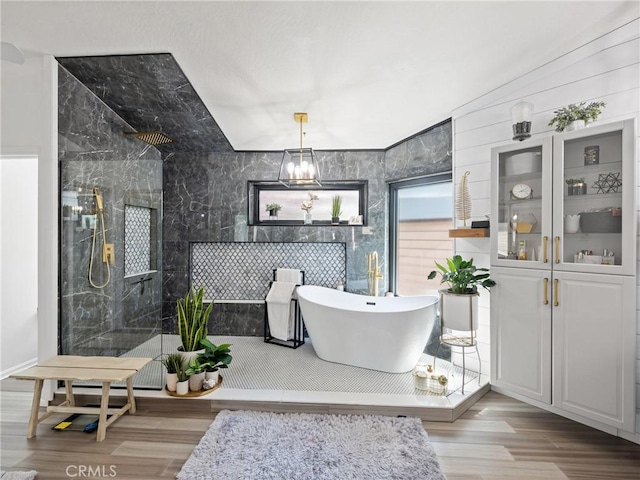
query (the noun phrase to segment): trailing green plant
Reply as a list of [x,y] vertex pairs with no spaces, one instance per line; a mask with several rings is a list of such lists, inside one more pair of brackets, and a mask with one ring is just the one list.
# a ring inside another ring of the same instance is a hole
[[167,368],[167,373],[177,373],[182,366],[183,360],[182,356],[178,353],[173,353],[166,356],[162,361],[163,365]]
[[182,351],[188,352],[200,349],[200,341],[207,336],[208,330],[207,323],[214,304],[213,300],[205,310],[203,301],[204,295],[204,287],[197,290],[192,286],[190,291],[185,295],[184,299],[179,299],[177,303],[178,327],[178,331],[182,345]]
[[439,272],[442,276],[441,283],[449,283],[449,292],[456,293],[472,293],[474,294],[478,292],[478,286],[488,289],[496,285],[495,281],[489,278],[489,269],[485,268],[479,268],[473,265],[473,258],[465,260],[458,254],[447,260],[447,267],[435,262],[440,271],[434,270],[428,275],[428,279],[433,279]]
[[222,344],[217,346],[208,339],[206,338],[201,340],[200,344],[205,348],[204,352],[198,355],[198,360],[203,364],[206,371],[216,371],[216,370],[228,367],[232,360],[232,356],[230,354],[230,348],[231,344]]
[[569,123],[578,120],[584,120],[586,124],[591,121],[595,121],[601,113],[606,104],[605,102],[592,102],[587,105],[585,101],[578,104],[571,104],[554,111],[555,116],[549,121],[548,126],[555,126],[556,131],[561,132],[565,130]]
[[268,211],[275,210],[276,212],[282,209],[282,205],[281,205],[277,203],[273,203],[266,205],[266,206],[265,210]]
[[201,373],[206,370],[205,369],[205,365],[201,362],[200,361],[198,357],[193,357],[189,362],[188,367],[185,372],[187,376],[189,376]]
[[340,195],[336,195],[332,197],[332,201],[331,216],[334,217],[340,217],[342,213],[341,207],[342,201],[342,199]]

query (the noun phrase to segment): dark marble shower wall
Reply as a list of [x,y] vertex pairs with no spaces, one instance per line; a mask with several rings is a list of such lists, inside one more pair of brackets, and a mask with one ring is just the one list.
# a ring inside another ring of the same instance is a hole
[[[273,242],[345,242],[347,247],[347,290],[359,293],[367,292],[367,254],[372,251],[378,251],[381,269],[385,274],[381,293],[385,292],[388,282],[387,255],[388,209],[387,194],[389,181],[451,171],[451,123],[447,122],[398,144],[386,151],[315,151],[323,180],[368,180],[368,217],[371,234],[363,234],[363,227],[297,226],[247,226],[247,180],[271,180],[276,179],[283,152],[251,152],[191,154],[175,153],[164,157],[163,280],[163,312],[165,332],[175,332],[175,301],[189,289],[189,243],[242,241]],[[264,306],[255,304],[223,304],[215,306],[209,333],[216,334],[262,335]]]
[[[60,299],[61,309],[61,351],[65,354],[117,355],[134,347],[161,332],[161,273],[152,274],[152,281],[145,282],[143,294],[140,284],[131,283],[136,279],[124,279],[124,203],[158,208],[158,219],[162,211],[162,165],[161,154],[157,149],[131,137],[124,137],[123,132],[131,127],[63,68],[59,66],[59,146],[60,188],[64,203],[78,193],[90,193],[95,185],[103,194],[107,240],[115,245],[115,264],[111,266],[111,282],[103,289],[96,289],[88,283],[89,262],[93,231],[80,219],[74,220],[64,212],[61,217]],[[95,259],[96,280],[103,281],[104,264]],[[156,249],[161,250],[161,235],[158,231]]]

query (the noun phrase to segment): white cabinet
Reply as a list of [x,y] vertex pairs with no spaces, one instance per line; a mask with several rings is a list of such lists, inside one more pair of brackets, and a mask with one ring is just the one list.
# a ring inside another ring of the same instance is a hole
[[[551,403],[551,321],[548,285],[549,280],[542,271],[494,267],[491,271],[491,276],[498,284],[491,289],[491,333],[492,357],[491,384],[545,403]],[[544,286],[547,285],[546,304]]]
[[555,275],[553,299],[553,349],[554,369],[553,404],[562,409],[625,430],[632,428],[635,411],[634,392],[635,326],[633,321],[635,306],[635,279],[629,276],[586,274],[560,272]]
[[491,292],[492,383],[504,390],[613,427],[633,432],[635,407],[635,291],[637,220],[635,212],[635,121],[629,120],[494,148],[492,154],[491,272],[498,285]]

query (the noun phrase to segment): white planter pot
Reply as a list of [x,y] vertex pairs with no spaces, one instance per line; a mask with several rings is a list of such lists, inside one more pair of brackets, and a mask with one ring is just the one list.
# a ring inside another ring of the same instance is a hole
[[214,384],[218,382],[219,372],[217,369],[216,371],[208,372],[210,371],[205,372],[205,379],[208,381],[214,380]]
[[190,381],[186,380],[181,382],[177,382],[176,389],[176,393],[179,395],[186,395],[189,391],[189,382]]
[[461,294],[453,293],[445,289],[439,291],[440,295],[440,314],[443,327],[455,330],[464,331],[477,330],[478,326],[478,301],[479,293],[473,294]]
[[178,379],[178,377],[176,373],[166,373],[166,387],[168,391],[175,392],[177,387]]
[[179,349],[177,350],[180,355],[182,356],[183,360],[183,366],[185,369],[188,367],[189,363],[192,359],[196,357],[200,354],[205,352],[205,348],[199,350],[188,352],[183,351]]
[[577,121],[570,122],[567,126],[564,131],[569,132],[585,128],[586,124],[584,120],[575,120]]
[[198,391],[202,390],[202,388],[205,376],[205,372],[201,372],[201,373],[194,374],[190,376],[188,381],[189,385],[189,390],[194,391]]

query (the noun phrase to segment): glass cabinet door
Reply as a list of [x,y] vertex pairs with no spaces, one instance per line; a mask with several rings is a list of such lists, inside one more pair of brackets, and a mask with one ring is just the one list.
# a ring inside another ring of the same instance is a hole
[[497,265],[538,268],[544,263],[549,264],[551,225],[551,137],[544,139],[529,141],[522,144],[493,148],[492,173],[492,209],[491,222],[492,264]]
[[595,126],[554,137],[554,201],[553,248],[554,268],[561,270],[612,273],[632,273],[635,266],[635,228],[636,221],[634,213],[634,120],[599,126]]

